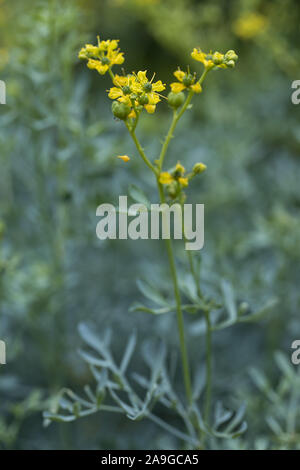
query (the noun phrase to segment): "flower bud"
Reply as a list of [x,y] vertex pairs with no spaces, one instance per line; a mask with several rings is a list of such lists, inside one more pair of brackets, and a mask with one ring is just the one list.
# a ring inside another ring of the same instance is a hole
[[238,315],[242,315],[248,312],[249,310],[249,304],[246,302],[244,301],[240,303],[238,310]]
[[119,101],[114,101],[112,104],[112,111],[115,117],[119,118],[117,119],[125,120],[130,113],[131,112],[131,108],[127,105],[123,103],[117,102]]
[[224,59],[224,55],[218,52],[215,52],[213,55],[212,59],[214,64],[217,65],[219,65],[223,63]]
[[193,173],[194,175],[199,174],[205,171],[207,167],[205,164],[201,163],[196,163],[193,168]]
[[170,106],[176,109],[180,107],[183,103],[185,99],[185,96],[183,92],[176,93],[172,92],[171,91],[168,95],[168,102]]
[[233,60],[235,63],[238,59],[238,55],[237,55],[234,50],[230,50],[226,52],[225,56],[225,60],[228,61]]
[[235,62],[232,60],[230,60],[226,62],[227,67],[232,68],[236,67],[235,66]]

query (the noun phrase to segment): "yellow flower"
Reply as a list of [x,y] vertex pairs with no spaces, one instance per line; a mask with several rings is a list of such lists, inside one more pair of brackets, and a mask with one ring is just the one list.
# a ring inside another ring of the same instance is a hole
[[178,180],[181,186],[183,187],[187,187],[188,185],[188,178],[186,177],[180,177]]
[[[116,99],[119,101],[129,105],[130,106],[132,106],[132,100],[130,96],[132,92],[132,84],[135,79],[133,75],[122,76],[116,75],[114,77],[114,87],[110,88],[108,95],[110,99]],[[138,105],[137,101],[135,104]]]
[[176,164],[175,171],[176,172],[180,174],[184,174],[186,170],[185,169],[181,163],[179,162]]
[[178,162],[175,167],[174,169],[169,172],[164,172],[160,173],[159,180],[160,183],[163,184],[168,185],[174,182],[178,182],[181,187],[187,187],[188,185],[188,178],[184,176],[185,171],[186,171],[182,164]]
[[135,75],[135,79],[132,84],[132,89],[133,93],[137,94],[139,98],[138,100],[140,104],[144,106],[144,107],[148,113],[154,113],[156,108],[157,103],[160,101],[160,97],[159,92],[164,91],[165,87],[161,80],[153,83],[154,74],[150,82],[147,77],[147,71],[140,71]]
[[137,96],[132,94],[132,84],[136,78],[134,76],[129,74],[130,75],[124,76],[115,75],[113,82],[115,86],[108,91],[108,95],[110,99],[116,100],[123,103],[131,108],[131,112],[129,113],[128,118],[135,118],[136,114],[135,109],[139,106],[139,102],[136,100]]
[[105,74],[114,65],[119,65],[123,63],[124,59],[123,55],[118,48],[118,40],[111,40],[101,41],[98,35],[98,45],[96,46],[90,44],[86,44],[86,46],[80,50],[78,56],[80,59],[84,59],[88,60],[87,66],[91,69],[97,70],[101,75]]
[[162,184],[169,184],[173,182],[174,180],[173,176],[168,172],[161,172],[159,178],[159,182]]
[[211,59],[212,57],[212,55],[207,54],[201,51],[201,49],[194,48],[191,54],[191,57],[195,60],[201,62],[207,68],[213,67],[214,64],[213,63]]
[[124,162],[128,162],[130,159],[130,157],[126,155],[121,155],[116,157],[118,158],[124,161]]
[[177,78],[178,82],[173,82],[170,86],[173,93],[179,93],[185,89],[189,88],[192,89],[195,93],[199,93],[203,90],[202,89],[201,85],[197,82],[198,83],[195,83],[196,77],[190,73],[186,73],[179,69],[178,70],[174,72],[174,76]]
[[233,25],[233,30],[235,34],[243,39],[250,39],[256,36],[265,30],[267,23],[267,18],[259,13],[254,12],[248,13],[244,15],[237,19]]

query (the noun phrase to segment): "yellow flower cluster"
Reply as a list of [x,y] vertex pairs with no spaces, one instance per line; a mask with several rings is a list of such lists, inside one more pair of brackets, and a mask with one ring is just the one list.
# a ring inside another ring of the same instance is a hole
[[194,48],[190,56],[195,60],[202,63],[206,70],[210,70],[214,68],[233,68],[238,58],[237,54],[232,50],[227,51],[225,54],[218,52],[214,52],[206,53],[202,52],[200,48]]
[[188,178],[183,176],[184,175],[186,171],[182,164],[178,162],[175,167],[174,169],[169,172],[164,172],[160,173],[159,180],[160,184],[168,185],[174,182],[179,184],[182,188],[188,186]]
[[202,173],[206,170],[206,165],[200,162],[195,164],[191,173],[186,174],[186,170],[182,164],[179,161],[174,168],[166,172],[161,172],[159,176],[159,182],[164,185],[168,185],[168,193],[174,200],[181,193],[182,189],[188,186],[190,180],[195,176]]
[[135,73],[125,76],[115,75],[113,81],[115,86],[110,89],[108,94],[109,98],[119,101],[130,108],[130,112],[129,117],[136,117],[136,112],[144,107],[148,113],[154,113],[158,102],[160,101],[160,96],[159,92],[163,91],[165,87],[161,80],[153,82],[154,77],[149,81],[147,77],[147,71],[139,71],[136,75]]
[[111,40],[101,41],[98,35],[98,45],[86,44],[86,46],[81,49],[78,56],[80,59],[84,59],[88,61],[87,64],[88,68],[99,71],[99,74],[104,75],[107,71],[111,69],[113,65],[121,65],[124,61],[124,56],[118,47],[118,40]]
[[198,81],[197,83],[196,80],[196,76],[188,72],[187,73],[179,69],[178,70],[174,72],[174,76],[177,78],[178,82],[173,82],[170,86],[173,93],[179,93],[185,89],[191,89],[196,93],[200,93],[202,90],[201,86]]

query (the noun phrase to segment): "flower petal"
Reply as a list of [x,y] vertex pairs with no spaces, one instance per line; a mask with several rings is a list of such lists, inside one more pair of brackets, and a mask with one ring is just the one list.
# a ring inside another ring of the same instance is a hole
[[170,86],[173,93],[178,93],[185,89],[185,85],[184,87],[183,83],[176,82],[172,82]]
[[181,186],[183,187],[187,187],[188,185],[188,178],[184,177],[180,177],[178,180]]
[[173,178],[171,174],[167,172],[162,172],[159,177],[159,182],[162,184],[170,184],[173,180]]
[[148,82],[147,75],[146,77],[147,72],[146,70],[144,71],[140,71],[137,73],[137,77],[140,83],[143,84]]
[[110,88],[108,96],[111,99],[116,99],[123,96],[123,93],[121,89],[119,88],[113,87],[111,88]]
[[202,92],[202,88],[200,84],[197,81],[197,83],[191,86],[191,88],[194,92],[195,93],[200,93]]
[[124,162],[128,162],[130,159],[130,157],[126,155],[121,155],[123,156],[117,156],[117,158],[118,158],[124,161]]
[[156,106],[157,105],[151,105],[149,104],[144,106],[147,112],[151,114],[153,114],[155,112]]
[[158,92],[159,92],[163,91],[166,87],[162,82],[161,80],[158,81],[152,84],[152,90]]
[[182,81],[185,75],[185,72],[184,72],[179,69],[174,72],[174,76],[176,77],[179,82],[183,82]]

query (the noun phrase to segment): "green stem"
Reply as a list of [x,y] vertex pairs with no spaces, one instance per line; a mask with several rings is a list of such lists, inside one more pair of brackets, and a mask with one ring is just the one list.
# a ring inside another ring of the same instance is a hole
[[205,402],[204,415],[207,425],[209,425],[211,409],[211,403],[212,381],[212,333],[210,317],[210,311],[205,312],[206,328],[206,387]]
[[[183,312],[182,311],[181,300],[178,282],[175,262],[172,245],[171,239],[165,239],[166,244],[169,264],[173,285],[176,304],[177,322],[179,335],[181,355],[185,389],[188,402],[190,406],[192,403],[192,391],[188,357],[185,339],[184,326]],[[165,198],[162,186],[157,179],[157,181],[160,198],[161,203],[165,203]]]
[[[193,90],[191,89],[182,107],[178,113],[177,109],[173,114],[173,118],[167,135],[163,144],[159,158],[159,168],[161,171],[163,164],[164,160],[170,141],[173,137],[173,133],[176,127],[178,122],[184,113],[187,109],[194,95],[195,94]],[[205,69],[200,78],[198,82],[201,85],[203,82],[209,70]]]
[[147,157],[141,145],[136,136],[135,132],[125,120],[125,124],[132,138],[141,157],[145,163],[151,170],[157,177],[158,172],[157,170]]
[[173,133],[176,127],[179,120],[189,105],[194,94],[195,93],[191,90],[188,95],[185,102],[180,111],[181,112],[175,111],[174,110],[172,122],[167,135],[163,144],[159,159],[159,167],[161,171],[163,164],[164,160],[170,141],[173,137]]
[[[203,296],[200,287],[200,281],[198,272],[195,269],[193,257],[191,250],[186,250],[190,271],[192,275],[196,288],[197,294],[199,298],[203,298]],[[185,245],[188,241],[185,235],[184,218],[183,216],[182,223],[182,228],[183,238],[185,243]],[[180,204],[181,206],[182,214],[184,214],[184,204],[182,201]]]
[[[184,322],[176,268],[171,239],[166,239],[166,244],[169,263],[174,290],[176,304],[177,322],[179,335],[181,355],[184,380],[186,395],[189,405],[192,405],[192,391],[189,364],[184,331]],[[188,95],[180,111],[174,111],[172,122],[169,130],[162,147],[158,162],[158,167],[155,168],[146,155],[135,134],[135,128],[131,127],[129,123],[125,121],[125,124],[132,138],[141,157],[146,164],[156,176],[159,194],[161,203],[165,203],[165,197],[162,185],[159,181],[159,174],[161,171],[167,150],[174,131],[178,122],[188,107],[194,94],[194,90],[190,90]],[[211,382],[210,375],[211,367],[209,354],[207,365],[209,366],[207,369],[209,377],[209,385]],[[208,71],[205,69],[198,82],[202,84]],[[211,341],[207,341],[208,349],[211,349]],[[208,414],[210,409],[210,397],[208,401]],[[208,330],[210,339],[211,330],[209,326]],[[210,391],[206,396],[210,396]]]
[[108,71],[113,83],[114,83],[114,74],[111,69],[110,67],[108,70]]

